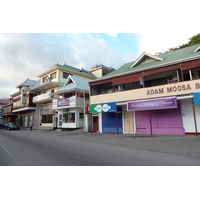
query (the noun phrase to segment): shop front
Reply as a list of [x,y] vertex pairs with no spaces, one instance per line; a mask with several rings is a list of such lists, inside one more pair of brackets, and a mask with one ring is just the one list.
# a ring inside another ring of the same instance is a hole
[[39,109],[40,113],[39,125],[45,127],[53,127],[53,123],[54,119],[55,110],[52,109],[52,103],[46,103],[48,104],[43,104],[39,106],[40,110]]
[[[99,128],[98,128],[99,131],[103,133],[123,133],[122,114],[122,108],[117,106],[116,107],[116,103],[107,103],[103,104],[100,104],[90,105],[90,113],[94,114],[100,113],[99,121],[102,123],[98,123]],[[96,117],[96,116],[93,117],[93,131],[95,126],[96,127],[96,119],[95,121]],[[94,129],[96,130],[98,129],[97,128]],[[100,119],[101,117],[101,121]],[[98,121],[98,118],[97,119]]]
[[159,98],[144,100],[135,101],[127,102],[127,111],[134,111],[135,113],[135,127],[136,125],[135,132],[136,134],[140,134],[161,135],[185,135],[185,131],[183,125],[181,109],[180,101],[177,101],[176,97],[167,97],[165,98]]
[[53,109],[58,111],[58,128],[75,128],[83,128],[84,124],[84,106],[78,105],[76,104],[78,100],[75,96],[71,96],[73,97],[57,99],[53,100]]

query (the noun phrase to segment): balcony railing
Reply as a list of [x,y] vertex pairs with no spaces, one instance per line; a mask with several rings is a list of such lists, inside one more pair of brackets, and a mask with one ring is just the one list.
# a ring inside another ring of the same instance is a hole
[[51,98],[50,92],[48,93],[43,94],[33,97],[33,103],[36,103],[47,100],[50,100]]

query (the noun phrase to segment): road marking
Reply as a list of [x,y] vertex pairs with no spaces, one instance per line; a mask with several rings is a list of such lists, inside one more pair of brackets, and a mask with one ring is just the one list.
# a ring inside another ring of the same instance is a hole
[[12,160],[13,158],[15,162],[19,164],[20,164],[15,158],[9,151],[5,146],[0,143],[1,147],[12,157]]

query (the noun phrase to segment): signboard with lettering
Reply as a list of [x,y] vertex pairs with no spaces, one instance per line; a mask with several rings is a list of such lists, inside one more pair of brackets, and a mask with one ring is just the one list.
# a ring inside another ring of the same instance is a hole
[[58,107],[63,106],[69,106],[69,98],[62,98],[57,100],[57,105]]
[[194,105],[200,105],[200,93],[198,91],[197,93],[193,93],[194,103]]
[[57,107],[66,106],[71,106],[76,104],[76,99],[74,95],[73,97],[67,98],[65,98],[57,99]]
[[27,100],[27,93],[28,91],[26,87],[23,87],[21,91],[21,104],[26,104]]
[[111,112],[116,112],[116,103],[107,103],[103,104],[100,104],[90,105],[90,113],[96,113]]
[[168,97],[164,98],[158,98],[146,100],[142,100],[136,101],[127,102],[127,111],[132,111],[149,110],[167,109],[173,108],[177,108],[177,102],[176,97]]

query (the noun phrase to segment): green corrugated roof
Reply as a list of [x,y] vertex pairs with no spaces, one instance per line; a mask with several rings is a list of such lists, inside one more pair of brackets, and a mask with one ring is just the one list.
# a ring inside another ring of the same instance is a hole
[[128,63],[127,63],[122,66],[117,70],[108,74],[103,77],[104,78],[108,77],[122,74],[128,72],[133,72],[138,70],[142,70],[142,69],[146,70],[150,67],[156,66],[159,65],[166,64],[170,62],[176,61],[200,55],[200,51],[196,52],[193,52],[200,44],[195,45],[191,46],[185,48],[162,54],[156,56],[161,58],[165,59],[161,61],[156,61],[137,65],[132,68],[131,67],[134,63],[135,61]]
[[83,69],[80,69],[73,67],[69,65],[63,64],[65,65],[55,64],[59,67],[67,68],[66,69],[66,71],[71,71],[69,72],[75,73],[86,76],[87,77],[96,79],[97,77],[87,70],[82,68]]

